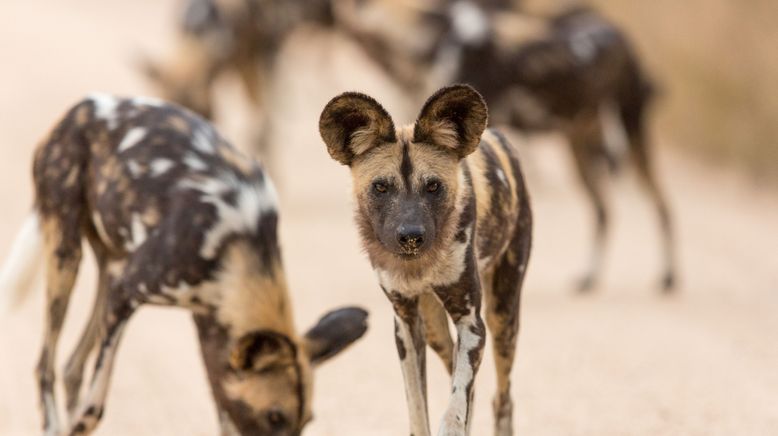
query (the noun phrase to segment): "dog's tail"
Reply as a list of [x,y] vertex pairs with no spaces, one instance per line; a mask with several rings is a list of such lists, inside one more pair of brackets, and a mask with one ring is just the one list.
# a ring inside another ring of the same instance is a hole
[[20,231],[16,237],[6,260],[0,269],[0,314],[4,314],[21,303],[33,288],[34,281],[42,264],[44,244],[38,214],[34,211],[25,221]]

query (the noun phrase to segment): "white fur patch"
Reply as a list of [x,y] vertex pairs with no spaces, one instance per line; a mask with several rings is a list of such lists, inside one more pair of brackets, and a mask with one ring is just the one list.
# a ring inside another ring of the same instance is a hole
[[134,127],[129,130],[125,135],[119,145],[117,151],[122,152],[132,147],[142,140],[145,136],[147,132],[147,129],[143,127]]
[[143,172],[143,167],[134,160],[129,160],[126,164],[129,171],[132,177],[135,178],[139,177]]
[[168,159],[163,158],[159,158],[152,161],[150,165],[151,171],[151,177],[157,177],[163,174],[167,171],[174,166],[174,162]]
[[503,184],[507,186],[509,185],[506,177],[503,171],[503,170],[498,168],[496,171],[496,173],[499,179]]
[[91,94],[89,98],[95,105],[95,117],[106,121],[109,129],[115,128],[117,124],[117,115],[116,111],[120,102],[116,97],[106,94],[99,93],[95,94]]
[[38,215],[34,213],[27,218],[12,245],[7,258],[0,271],[0,313],[4,313],[12,307],[18,305],[31,290],[36,274],[43,263],[42,255],[44,248]]
[[[201,201],[214,205],[217,209],[218,219],[214,226],[206,231],[203,244],[200,250],[200,255],[206,259],[213,258],[226,236],[238,232],[255,232],[262,214],[277,210],[277,196],[274,188],[269,179],[265,179],[263,183],[248,184],[231,180],[232,184],[220,179],[206,179],[204,180],[189,180],[182,182],[179,186],[183,188],[193,189],[203,193]],[[236,194],[236,205],[231,205],[223,199],[221,195],[233,190]]]
[[184,163],[187,167],[196,171],[203,171],[208,168],[206,164],[193,153],[187,153],[183,159]]
[[134,104],[141,105],[151,106],[156,107],[160,107],[165,105],[164,101],[156,98],[144,96],[133,97],[132,101]]
[[111,247],[111,240],[106,230],[103,222],[101,216],[96,211],[92,216],[92,221],[99,236],[103,243]]
[[587,63],[593,59],[596,53],[596,47],[592,38],[585,34],[583,35],[577,35],[570,40],[570,49],[580,62]]
[[106,271],[109,276],[115,278],[119,277],[123,274],[126,263],[126,260],[112,260],[107,262],[106,267]]
[[125,243],[126,248],[130,251],[136,250],[147,238],[147,229],[143,223],[140,215],[136,213],[132,214],[131,223],[130,239]]
[[471,44],[476,44],[482,42],[488,35],[490,26],[488,18],[483,10],[477,5],[470,1],[457,1],[451,7],[450,12],[454,31],[461,41]]
[[192,144],[194,148],[203,153],[207,154],[211,154],[216,150],[212,142],[209,138],[206,132],[202,129],[198,129],[194,132],[194,136]]
[[56,413],[57,409],[53,394],[52,392],[46,392],[43,396],[44,409],[46,414],[46,420],[50,423],[46,433],[47,435],[54,434],[58,434],[61,430],[60,426],[61,426],[58,414]]

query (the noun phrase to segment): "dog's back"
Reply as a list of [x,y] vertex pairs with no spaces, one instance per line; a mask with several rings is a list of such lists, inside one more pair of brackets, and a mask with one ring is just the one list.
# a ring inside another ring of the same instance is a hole
[[[243,238],[268,258],[278,256],[275,227],[277,219],[274,188],[260,167],[232,147],[203,119],[183,108],[151,99],[124,99],[106,95],[96,95],[84,100],[71,109],[36,152],[33,171],[36,191],[36,206],[42,222],[55,217],[66,233],[62,238],[75,240],[83,234],[114,257],[126,256],[143,247],[149,265],[178,264],[183,268],[173,268],[178,277],[154,277],[153,268],[146,271],[142,278],[149,290],[156,291],[164,285],[173,286],[183,281],[192,285],[209,278],[228,239]],[[175,242],[175,258],[171,260],[166,241],[151,237],[159,233],[180,235]]]

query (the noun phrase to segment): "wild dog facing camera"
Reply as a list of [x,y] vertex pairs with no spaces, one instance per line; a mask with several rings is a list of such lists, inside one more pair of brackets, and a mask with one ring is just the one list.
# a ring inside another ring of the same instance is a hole
[[[365,248],[382,289],[394,309],[395,336],[409,409],[410,434],[430,435],[425,386],[424,349],[428,342],[452,375],[449,403],[441,421],[438,435],[464,435],[469,433],[474,381],[481,362],[488,324],[493,340],[498,381],[494,401],[495,435],[511,436],[513,410],[509,384],[518,330],[521,287],[531,245],[532,221],[530,205],[515,148],[497,130],[486,130],[487,108],[481,96],[470,86],[456,85],[439,90],[424,105],[415,123],[398,129],[384,109],[370,97],[350,92],[334,98],[325,108],[320,119],[320,131],[332,158],[350,167],[356,201],[356,219]],[[456,327],[457,341],[450,338],[449,317]],[[482,295],[488,323],[481,319]]]

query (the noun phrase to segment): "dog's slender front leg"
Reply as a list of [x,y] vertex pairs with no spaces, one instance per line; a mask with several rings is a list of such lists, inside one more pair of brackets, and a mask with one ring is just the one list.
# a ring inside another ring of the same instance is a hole
[[395,313],[395,338],[405,385],[406,395],[410,421],[411,436],[430,436],[426,391],[426,351],[422,323],[418,310],[418,299],[405,297],[395,292],[386,292],[394,307]]
[[458,285],[435,290],[454,321],[458,336],[456,348],[452,381],[452,394],[438,434],[440,436],[463,436],[469,434],[470,426],[475,377],[481,362],[485,340],[485,326],[480,314],[481,291],[477,275],[472,268],[473,276],[463,278]]

